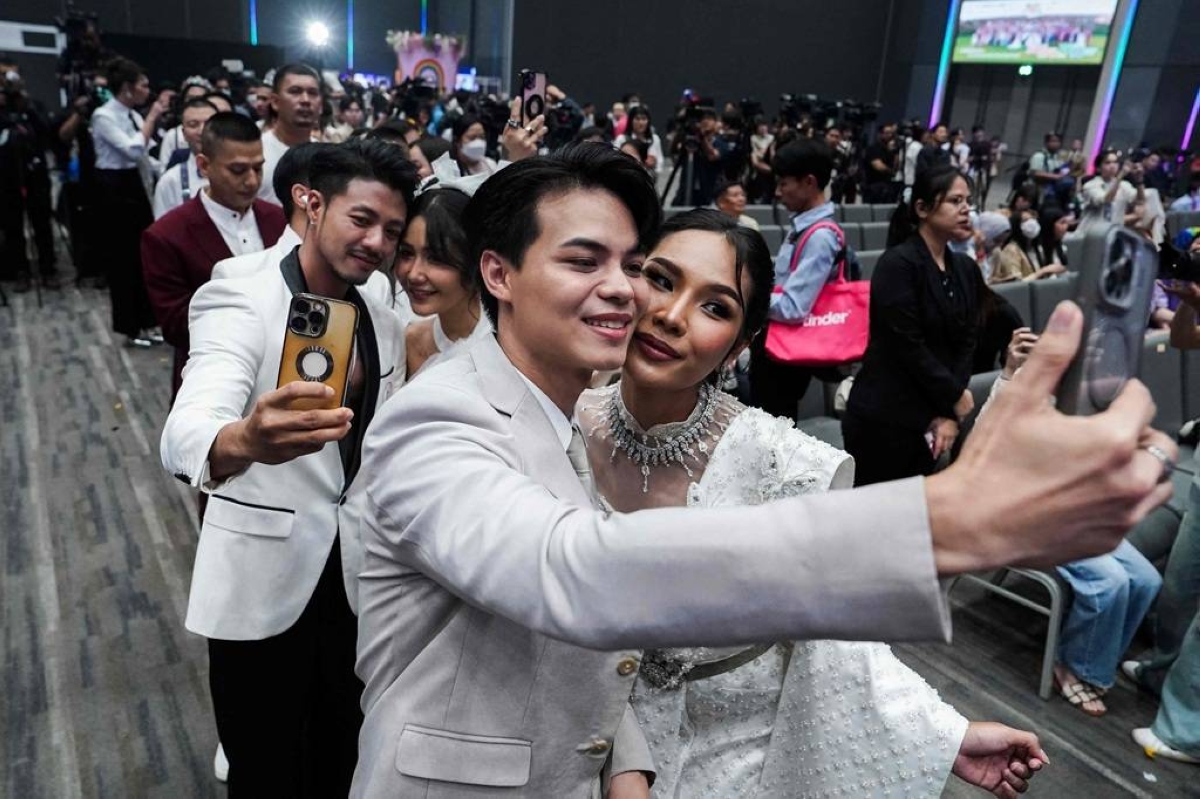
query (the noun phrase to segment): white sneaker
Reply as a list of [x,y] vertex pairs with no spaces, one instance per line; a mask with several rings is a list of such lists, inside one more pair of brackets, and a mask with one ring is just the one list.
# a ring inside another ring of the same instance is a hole
[[1140,661],[1132,660],[1122,661],[1120,668],[1123,674],[1130,680],[1136,684],[1140,684],[1140,673],[1141,665]]
[[1152,759],[1159,756],[1180,762],[1200,765],[1200,758],[1193,757],[1172,748],[1167,745],[1156,736],[1150,728],[1138,728],[1133,730],[1131,734],[1134,741],[1140,745],[1147,756]]
[[229,768],[229,763],[224,752],[223,747],[219,741],[214,758],[213,765],[214,776],[220,783],[227,783]]

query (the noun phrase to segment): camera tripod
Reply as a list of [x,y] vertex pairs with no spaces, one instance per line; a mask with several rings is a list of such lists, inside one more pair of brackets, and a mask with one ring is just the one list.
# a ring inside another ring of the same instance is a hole
[[683,149],[684,157],[677,157],[660,199],[660,205],[666,207],[667,199],[676,178],[683,166],[684,207],[691,207],[692,203],[694,159],[697,145],[691,147],[686,140]]

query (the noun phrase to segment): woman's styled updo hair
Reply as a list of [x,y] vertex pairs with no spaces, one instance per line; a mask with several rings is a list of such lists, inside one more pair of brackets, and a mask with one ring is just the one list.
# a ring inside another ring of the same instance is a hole
[[[743,310],[743,323],[739,341],[750,341],[762,330],[766,323],[774,281],[774,263],[768,246],[759,232],[739,224],[728,216],[713,209],[698,209],[671,216],[660,227],[654,242],[655,246],[673,234],[689,231],[713,232],[723,236],[735,250],[735,284]],[[744,273],[749,275],[751,288],[749,297],[743,296],[742,277]]]
[[950,164],[942,164],[920,171],[916,175],[908,202],[901,201],[891,216],[888,233],[887,244],[889,248],[905,241],[917,232],[920,219],[916,209],[919,201],[929,211],[940,205],[953,186],[956,180],[960,178],[966,182],[970,191],[973,184],[960,170]]

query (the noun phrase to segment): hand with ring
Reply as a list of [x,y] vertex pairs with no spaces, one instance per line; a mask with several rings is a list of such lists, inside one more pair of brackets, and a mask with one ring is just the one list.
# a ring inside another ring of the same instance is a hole
[[508,160],[514,162],[536,155],[547,130],[544,115],[537,116],[526,125],[522,126],[522,99],[518,97],[512,100],[510,104],[511,114],[501,135],[501,144]]

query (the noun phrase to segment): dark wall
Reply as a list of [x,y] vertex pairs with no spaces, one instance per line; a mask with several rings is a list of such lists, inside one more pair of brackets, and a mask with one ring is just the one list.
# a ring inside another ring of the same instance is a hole
[[776,111],[780,93],[812,93],[835,99],[875,100],[883,56],[888,0],[841,0],[835,4],[770,0],[741,0],[735,3],[712,0],[614,0],[580,3],[557,0],[520,0],[516,3],[513,50],[513,67],[547,70],[551,80],[580,101],[591,100],[602,110],[625,93],[638,92],[654,111],[659,128],[686,87],[722,103],[751,95],[763,102],[769,115]]

